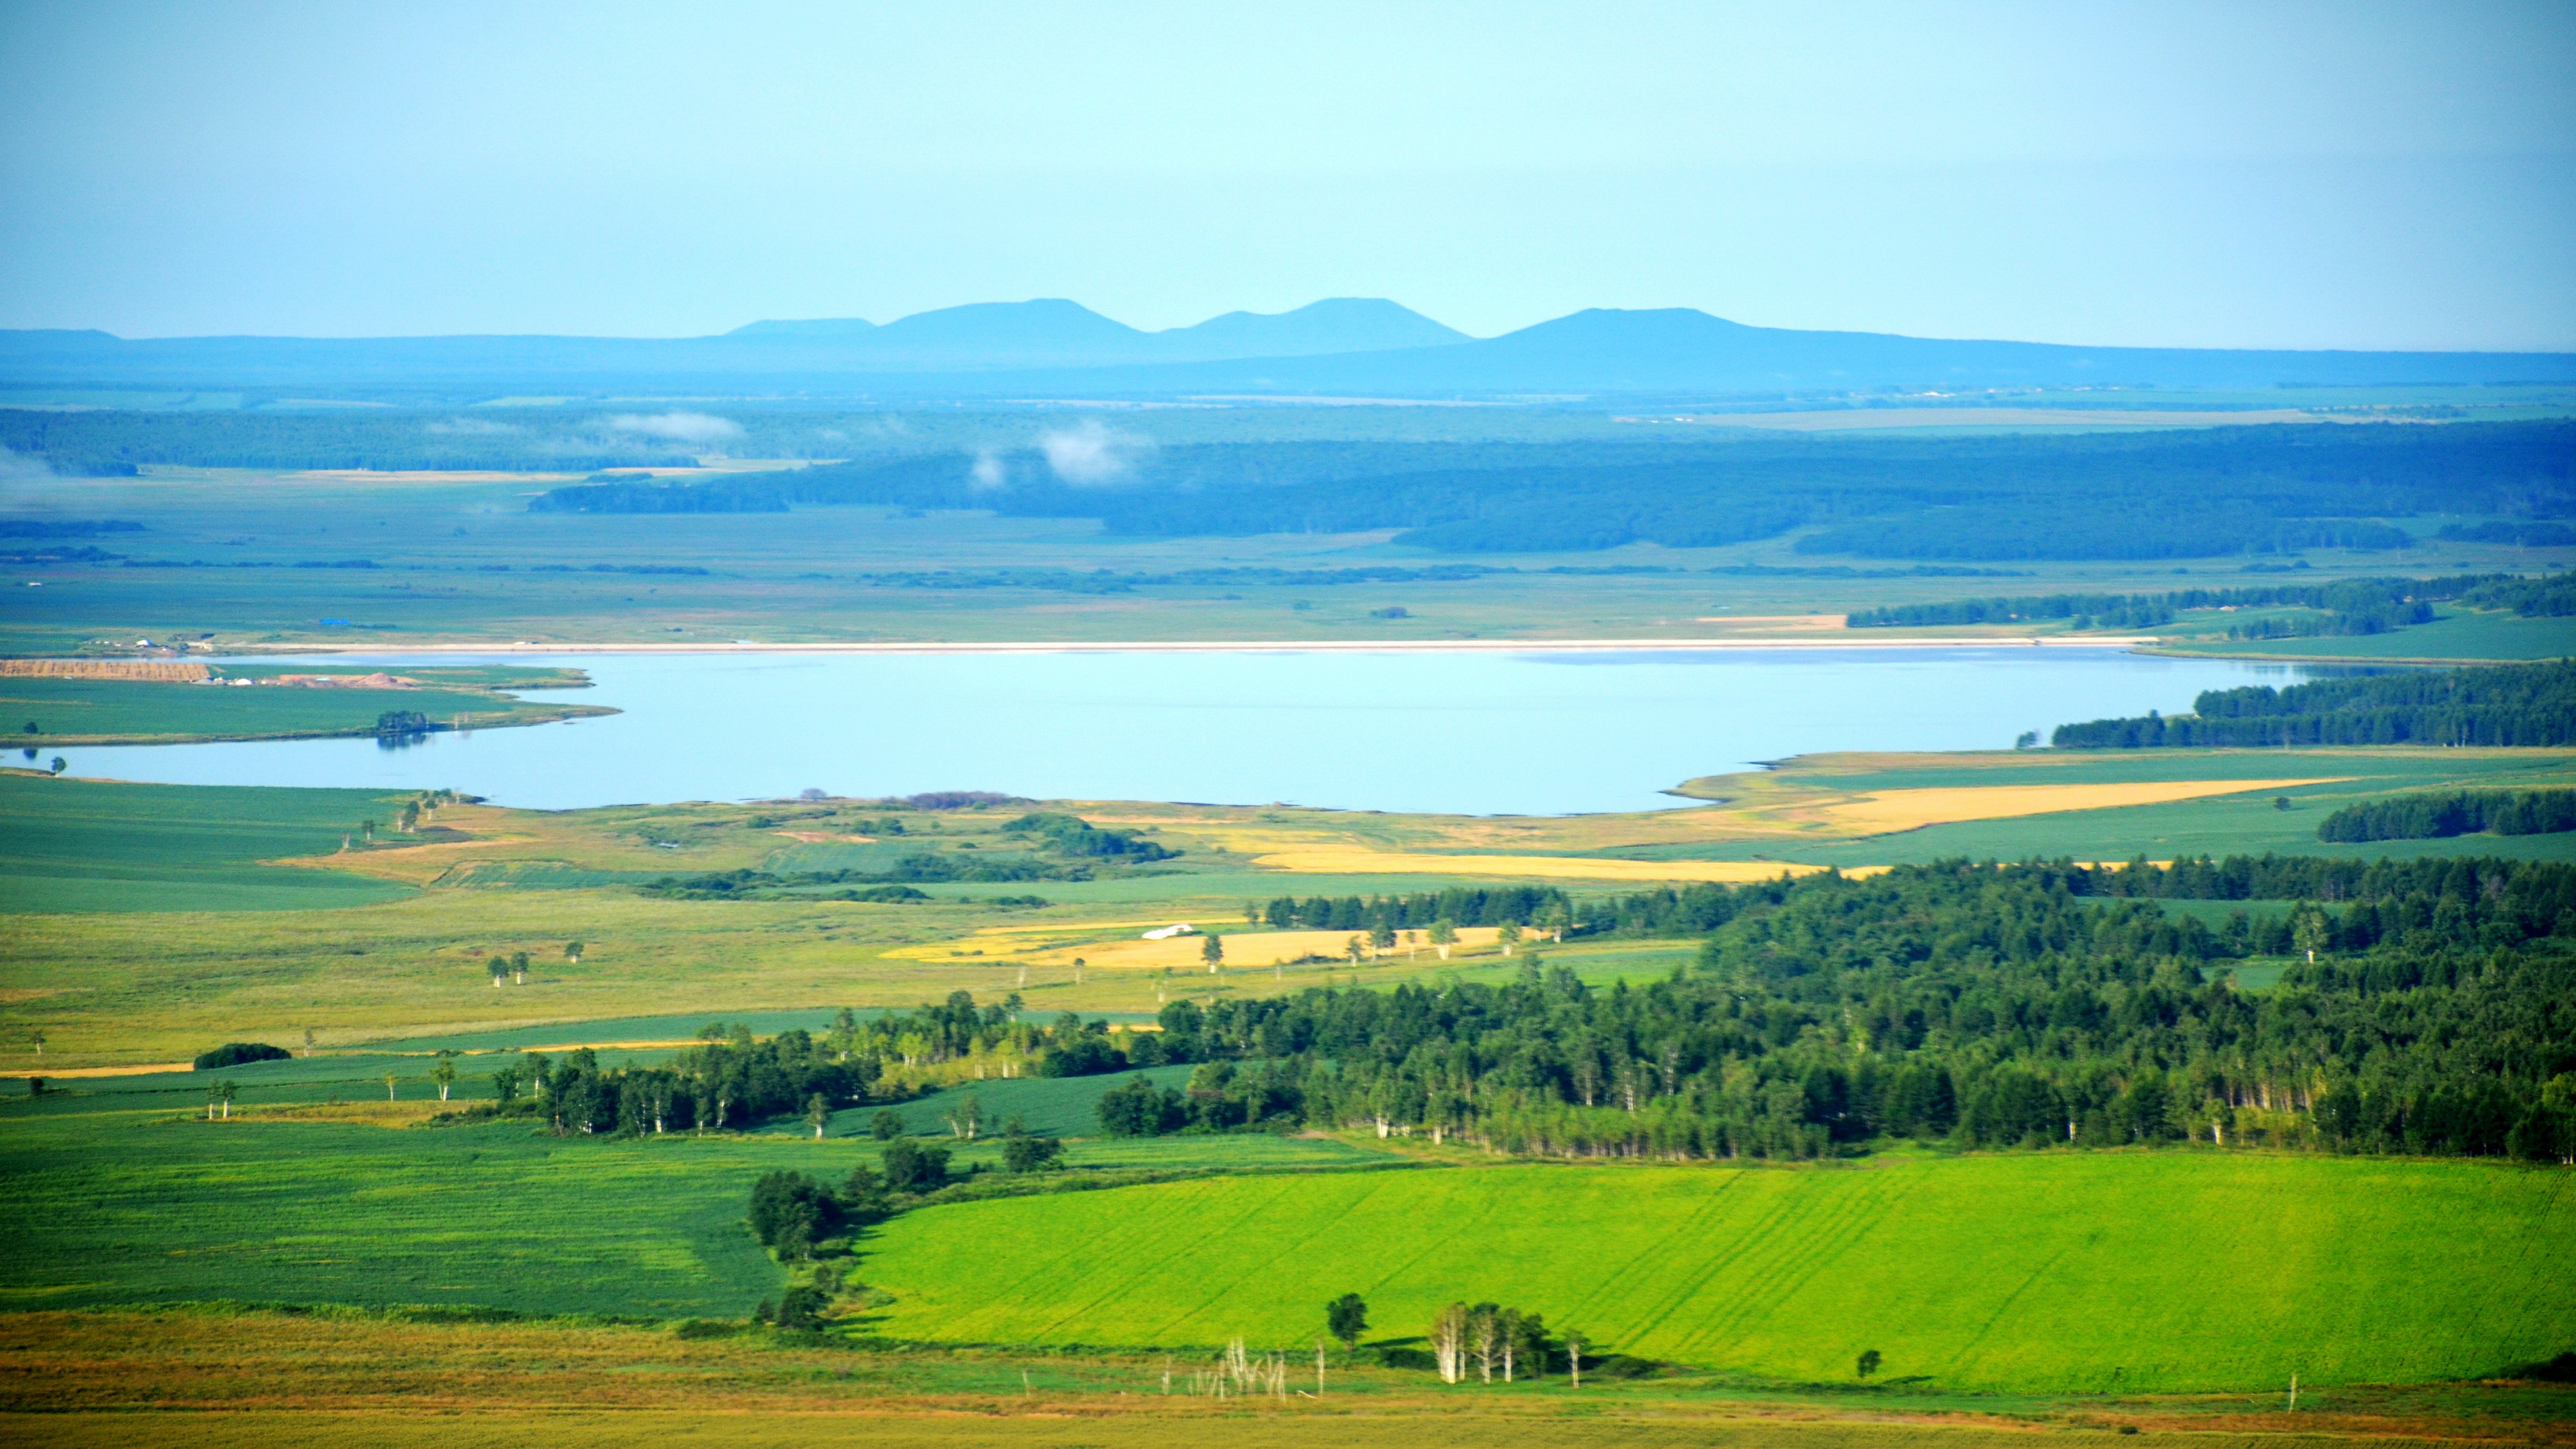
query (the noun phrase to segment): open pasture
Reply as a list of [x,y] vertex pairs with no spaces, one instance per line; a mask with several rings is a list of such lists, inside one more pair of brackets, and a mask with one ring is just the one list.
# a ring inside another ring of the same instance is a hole
[[967,1342],[1141,1346],[1216,1343],[1240,1333],[1263,1345],[1305,1343],[1319,1330],[1323,1300],[1353,1290],[1370,1300],[1374,1337],[1417,1335],[1442,1303],[1488,1299],[1543,1312],[1552,1329],[1581,1328],[1606,1350],[1797,1380],[1842,1379],[1863,1349],[1881,1350],[1887,1376],[1959,1389],[2184,1392],[2308,1383],[2405,1382],[2492,1374],[2576,1342],[2576,1297],[2547,1265],[2576,1249],[2561,1173],[2488,1165],[2165,1152],[1883,1159],[1861,1168],[1791,1169],[1523,1166],[1350,1176],[1223,1180],[941,1207],[897,1218],[874,1237],[862,1273],[895,1298],[874,1326],[891,1337]]

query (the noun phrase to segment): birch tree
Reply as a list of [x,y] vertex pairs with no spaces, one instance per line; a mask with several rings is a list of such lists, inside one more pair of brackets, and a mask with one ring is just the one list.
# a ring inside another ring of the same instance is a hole
[[1483,1383],[1492,1383],[1495,1368],[1501,1357],[1503,1341],[1500,1306],[1489,1302],[1478,1304],[1469,1311],[1466,1324],[1468,1346],[1477,1362]]
[[448,1102],[457,1074],[452,1052],[441,1051],[430,1073],[431,1079],[438,1089],[439,1099],[442,1103]]
[[1432,1323],[1429,1336],[1438,1370],[1444,1383],[1455,1384],[1463,1379],[1469,1327],[1469,1311],[1464,1303],[1453,1303],[1439,1311]]

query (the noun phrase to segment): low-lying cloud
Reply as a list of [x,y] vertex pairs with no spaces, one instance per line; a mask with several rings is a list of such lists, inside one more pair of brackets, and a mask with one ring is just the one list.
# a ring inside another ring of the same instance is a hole
[[675,442],[707,444],[729,441],[743,436],[743,428],[730,420],[709,414],[675,411],[656,415],[616,415],[607,419],[605,425],[612,429]]
[[977,491],[991,491],[1002,487],[1008,482],[1008,470],[1002,459],[990,449],[977,451],[969,471],[970,485]]
[[1086,420],[1073,428],[1048,431],[1039,438],[1039,446],[1050,468],[1060,480],[1075,486],[1098,486],[1114,483],[1128,476],[1155,446],[1151,439],[1136,434],[1113,431],[1096,420]]
[[0,445],[0,485],[18,485],[50,482],[56,477],[47,462],[41,455],[21,454]]

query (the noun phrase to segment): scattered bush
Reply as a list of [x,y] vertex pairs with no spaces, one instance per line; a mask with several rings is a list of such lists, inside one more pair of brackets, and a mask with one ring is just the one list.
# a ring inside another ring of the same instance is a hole
[[193,1060],[193,1068],[197,1070],[213,1070],[251,1063],[291,1059],[291,1052],[268,1044],[235,1042],[223,1045],[200,1055]]

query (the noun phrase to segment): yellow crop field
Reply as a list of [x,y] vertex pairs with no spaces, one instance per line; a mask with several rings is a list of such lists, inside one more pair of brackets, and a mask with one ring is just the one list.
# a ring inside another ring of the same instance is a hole
[[59,678],[178,683],[194,683],[210,678],[210,668],[203,663],[130,660],[0,660],[0,677]]
[[1563,856],[1475,855],[1382,852],[1353,848],[1323,848],[1275,852],[1257,857],[1254,863],[1264,868],[1297,873],[1338,874],[1399,873],[1525,878],[1652,882],[1679,881],[1741,883],[1815,872],[1823,867],[1756,861],[1657,861]]
[[2086,784],[1927,788],[1886,791],[1824,806],[1822,813],[1837,823],[1886,832],[1930,825],[2071,811],[2147,805],[2337,782],[2351,777],[2310,777],[2254,780],[2160,781]]

